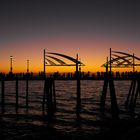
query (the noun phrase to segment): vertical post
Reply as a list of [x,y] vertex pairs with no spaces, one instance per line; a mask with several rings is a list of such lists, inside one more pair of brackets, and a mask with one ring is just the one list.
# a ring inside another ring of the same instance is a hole
[[135,58],[134,57],[135,57],[133,52],[133,73],[135,72]]
[[100,110],[103,114],[105,110],[105,104],[107,92],[108,82],[108,58],[107,56],[107,60],[106,65],[107,63],[106,68],[106,73],[104,81],[103,89],[100,102]]
[[111,47],[110,49],[110,77],[111,75],[112,68],[111,55]]
[[48,115],[51,115],[51,118],[54,110],[53,109],[53,104],[52,91],[52,79],[48,79],[48,83],[47,81],[48,86],[47,99],[47,103]]
[[79,77],[81,80],[81,59],[78,60],[80,60],[79,69],[78,68],[79,72]]
[[13,69],[12,64],[12,60],[13,56],[10,56],[10,72],[11,74]]
[[46,66],[45,68],[46,64],[45,57],[46,53],[44,48],[44,61],[43,66],[44,70],[43,70],[45,78],[46,76]]
[[47,105],[47,111],[48,119],[52,119],[53,115],[56,110],[56,101],[55,88],[54,79],[49,78],[45,78],[44,88],[43,101],[42,106],[43,116],[45,113],[45,102]]
[[110,78],[109,81],[110,94],[111,98],[111,108],[112,116],[114,119],[118,119],[118,115],[119,111],[117,102],[115,89],[114,82],[112,78]]
[[44,87],[43,100],[42,106],[43,116],[45,112],[44,113],[45,109],[45,105],[46,93],[46,85],[47,87],[46,82],[47,84],[46,79],[46,69],[45,65],[46,67],[45,55],[46,53],[44,48],[43,57],[43,72],[45,80],[44,81]]
[[137,87],[135,97],[133,103],[133,113],[135,110],[136,102],[138,95],[139,93],[140,95],[140,85],[139,74],[138,76],[137,83]]
[[16,113],[18,110],[18,76],[16,74]]
[[27,60],[27,73],[29,73],[29,60]]
[[55,112],[56,110],[56,99],[55,86],[55,82],[53,78],[52,89],[53,87],[53,97],[54,107]]
[[46,84],[46,89],[45,93],[46,95],[45,94],[47,101],[46,99],[47,103],[47,112],[48,120],[50,123],[53,119],[54,112],[55,110],[54,109],[53,94],[53,79],[49,78],[44,81],[48,84]]
[[108,74],[108,58],[107,56],[107,61],[106,70],[106,74]]
[[77,53],[76,60],[76,72],[77,86],[77,99],[76,112],[77,117],[79,117],[80,110],[81,104],[81,99],[80,95],[81,97],[80,84],[79,72],[78,67],[78,55]]
[[132,90],[134,87],[135,80],[133,79],[130,86],[129,92],[127,96],[127,98],[125,102],[125,107],[128,108],[129,103],[132,92]]
[[46,85],[47,87],[46,83],[47,83],[45,78],[44,84],[44,88],[43,97],[42,107],[43,115],[45,110],[45,105],[46,93]]
[[134,79],[133,84],[131,95],[130,103],[130,107],[131,111],[133,107],[133,103],[136,89],[137,85],[136,86],[137,82],[137,79]]
[[76,77],[77,79],[78,71],[78,53],[76,56]]
[[2,108],[0,109],[2,109],[2,113],[4,113],[5,109],[5,85],[4,76],[2,76],[1,85],[1,104]]
[[28,109],[28,85],[29,87],[28,83],[29,85],[28,81],[29,83],[28,79],[28,75],[26,75],[26,109]]
[[109,85],[111,100],[111,107],[112,117],[116,119],[118,119],[118,114],[119,113],[118,110],[119,112],[118,107],[116,96],[115,88],[113,79],[112,74],[112,64],[111,57],[112,53],[111,55],[112,52],[110,47],[110,72],[109,81]]

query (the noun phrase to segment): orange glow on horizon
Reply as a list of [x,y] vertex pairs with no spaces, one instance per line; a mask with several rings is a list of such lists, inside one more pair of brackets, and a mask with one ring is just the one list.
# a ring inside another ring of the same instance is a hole
[[[102,39],[92,38],[49,38],[47,39],[37,40],[27,41],[23,41],[10,43],[0,44],[0,45],[4,47],[1,49],[0,68],[0,72],[4,72],[8,73],[10,64],[9,59],[11,54],[13,57],[13,72],[17,73],[18,72],[26,72],[27,68],[27,59],[31,60],[30,61],[30,71],[33,72],[38,73],[39,71],[43,71],[43,51],[44,47],[48,52],[56,52],[68,55],[74,57],[76,57],[77,52],[78,53],[81,60],[86,66],[82,67],[82,71],[86,71],[84,72],[91,71],[89,72],[105,71],[105,68],[101,67],[102,64],[106,62],[106,58],[109,54],[109,49],[111,46],[112,50],[117,50],[129,53],[135,53],[139,58],[140,54],[140,49],[139,51],[140,42],[132,42],[118,41]],[[58,71],[63,72],[73,72],[75,71],[75,67],[47,67],[46,70],[48,72],[54,72]],[[112,69],[115,71],[132,71],[131,67],[128,69]],[[139,66],[136,70],[140,70]],[[135,48],[132,47],[135,46]],[[9,48],[9,50],[6,49]],[[130,48],[129,50],[127,49]]]

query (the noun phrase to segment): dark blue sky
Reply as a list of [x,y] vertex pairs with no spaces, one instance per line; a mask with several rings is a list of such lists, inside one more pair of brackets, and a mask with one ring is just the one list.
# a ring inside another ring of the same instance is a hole
[[68,0],[63,1],[61,0],[53,0],[47,1],[35,0],[29,1],[31,0],[26,0],[10,1],[4,0],[4,2],[0,2],[0,32],[0,40],[1,42],[14,40],[21,39],[39,38],[53,36],[91,36],[106,37],[126,39],[139,40],[140,38],[140,26],[139,28],[140,22],[140,4],[132,0],[107,0],[101,1],[103,0],[92,1],[94,0],[74,0],[76,1]]

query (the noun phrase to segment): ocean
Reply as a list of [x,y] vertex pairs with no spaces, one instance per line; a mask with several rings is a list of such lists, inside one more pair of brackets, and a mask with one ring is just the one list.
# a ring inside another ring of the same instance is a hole
[[[101,114],[99,110],[100,98],[102,92],[104,80],[81,80],[81,108],[82,106],[80,117],[81,115],[82,121],[77,124],[76,118],[77,119],[75,111],[76,109],[76,81],[74,80],[55,80],[56,98],[57,110],[54,116],[55,120],[53,124],[53,127],[59,131],[65,132],[68,133],[73,133],[81,130],[88,134],[89,133],[98,133],[101,129],[105,129],[99,125],[95,125],[91,122],[96,122],[102,120],[102,118]],[[41,119],[42,113],[42,103],[44,87],[44,81],[38,80],[33,80],[29,81],[29,108],[27,112],[26,107],[26,85],[25,81],[21,80],[20,82],[19,80],[19,104],[18,115],[20,116],[16,122],[23,123],[27,124],[26,123],[35,125],[42,126],[46,125],[45,119]],[[15,121],[14,115],[15,117],[16,115],[15,106],[16,94],[15,85],[15,81],[6,81],[5,84],[5,112],[3,118],[4,120],[9,121]],[[120,110],[125,110],[125,103],[129,90],[131,83],[131,81],[127,80],[117,80],[114,82],[115,86],[118,104]],[[110,99],[109,88],[108,91],[106,103],[106,108],[110,109],[111,105],[110,103]],[[136,108],[136,112],[139,112],[140,107],[140,103],[139,96],[137,101]],[[119,116],[126,119],[128,116],[123,114]]]

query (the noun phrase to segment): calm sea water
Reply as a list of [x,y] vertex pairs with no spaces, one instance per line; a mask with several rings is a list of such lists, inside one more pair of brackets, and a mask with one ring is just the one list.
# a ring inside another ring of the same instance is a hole
[[[77,127],[76,120],[75,108],[76,104],[76,81],[66,81],[60,80],[56,81],[55,80],[56,91],[57,107],[57,111],[55,115],[56,120],[53,127],[61,131],[73,132],[80,128],[80,129],[84,130],[88,133],[95,131],[99,131],[100,127],[95,126],[90,123],[87,123],[86,121],[90,122],[91,121],[96,121],[101,119],[99,109],[100,96],[101,96],[103,85],[103,81],[97,80],[85,80],[81,81],[81,91],[82,109],[81,116],[85,122],[80,123],[80,127]],[[26,85],[25,81],[19,81],[19,109],[18,113],[26,116],[27,114],[30,116],[41,116],[42,114],[42,101],[43,95],[44,81],[29,81],[29,105],[30,107],[27,113],[25,108],[26,100]],[[16,114],[15,109],[15,81],[6,81],[5,86],[5,101],[6,105],[5,108],[5,114],[7,114],[7,116],[3,119],[8,119],[12,121],[12,120],[9,115]],[[131,82],[132,81],[125,81],[121,80],[123,81],[115,81],[115,85],[118,103],[120,109],[125,110],[124,105],[129,89]],[[45,122],[37,117],[32,117],[28,119],[25,117],[23,117],[17,121],[24,123],[30,123],[38,125],[45,125]],[[110,109],[110,97],[108,92],[107,96],[106,107]],[[137,110],[138,112],[139,104],[139,99],[138,99],[136,112]]]

